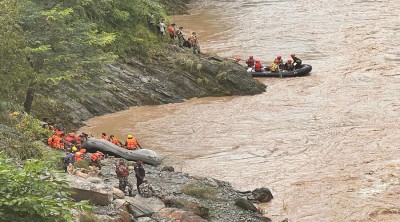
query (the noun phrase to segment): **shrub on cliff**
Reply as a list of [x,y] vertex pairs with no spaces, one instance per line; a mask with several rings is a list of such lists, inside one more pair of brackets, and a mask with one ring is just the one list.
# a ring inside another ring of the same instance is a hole
[[18,165],[11,159],[7,159],[0,153],[0,208],[0,217],[2,221],[40,221],[44,222],[63,221],[73,221],[73,216],[70,210],[75,209],[81,211],[91,209],[87,202],[73,202],[68,197],[68,193],[65,191],[68,186],[66,180],[57,171],[53,169],[54,160],[49,161],[37,160],[29,160],[25,162],[23,166]]

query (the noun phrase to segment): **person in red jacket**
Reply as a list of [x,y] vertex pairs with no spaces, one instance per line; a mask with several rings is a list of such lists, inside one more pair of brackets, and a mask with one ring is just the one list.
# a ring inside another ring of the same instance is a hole
[[172,23],[171,25],[167,27],[167,30],[169,34],[170,38],[170,44],[174,43],[176,35],[175,23]]
[[254,66],[254,70],[257,72],[262,72],[262,66],[260,61],[258,60],[257,59]]
[[119,189],[125,193],[126,186],[128,186],[129,197],[130,196],[132,196],[133,185],[132,184],[129,180],[128,178],[129,174],[129,170],[128,167],[127,167],[124,159],[121,159],[116,167],[116,171],[117,177],[119,180]]
[[249,67],[253,67],[255,65],[255,61],[253,57],[254,56],[249,56],[249,57],[246,61],[247,66]]
[[122,146],[122,144],[114,135],[110,135],[109,140],[110,142],[118,146]]

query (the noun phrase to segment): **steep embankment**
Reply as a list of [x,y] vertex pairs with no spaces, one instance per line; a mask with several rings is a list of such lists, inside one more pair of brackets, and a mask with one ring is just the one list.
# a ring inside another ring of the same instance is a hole
[[105,65],[105,72],[93,74],[85,78],[78,76],[72,81],[57,85],[57,87],[51,87],[51,95],[44,88],[38,96],[43,98],[40,100],[48,103],[35,104],[45,106],[34,110],[42,110],[42,114],[36,112],[36,115],[43,116],[51,110],[56,117],[61,118],[67,127],[74,128],[80,126],[82,122],[92,117],[125,109],[131,106],[153,105],[178,102],[195,97],[242,95],[252,95],[261,93],[265,91],[266,86],[248,76],[243,67],[234,61],[215,56],[199,55],[193,55],[190,49],[180,49],[174,46],[166,45],[158,54],[148,58],[132,58],[110,65]]

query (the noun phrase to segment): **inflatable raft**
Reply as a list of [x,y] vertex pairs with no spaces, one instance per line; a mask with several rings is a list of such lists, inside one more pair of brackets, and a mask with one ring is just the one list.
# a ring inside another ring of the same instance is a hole
[[133,161],[141,160],[145,163],[152,165],[160,165],[162,158],[154,151],[146,149],[130,150],[125,149],[118,146],[108,141],[103,139],[95,138],[91,137],[82,145],[87,151],[93,153],[97,151],[100,151],[108,155],[122,158]]
[[312,68],[312,66],[307,64],[303,64],[302,63],[301,68],[291,71],[284,70],[279,72],[273,72],[269,71],[269,66],[264,67],[262,72],[255,72],[253,68],[248,68],[247,73],[253,77],[290,77],[303,76],[307,75],[311,72]]

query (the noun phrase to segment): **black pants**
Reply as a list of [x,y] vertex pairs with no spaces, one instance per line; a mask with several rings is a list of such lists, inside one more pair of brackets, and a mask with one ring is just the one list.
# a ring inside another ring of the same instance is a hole
[[141,178],[137,176],[136,179],[137,177],[137,189],[140,194],[139,186],[143,183],[144,178]]

